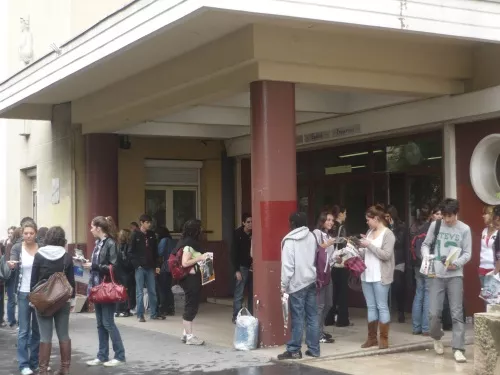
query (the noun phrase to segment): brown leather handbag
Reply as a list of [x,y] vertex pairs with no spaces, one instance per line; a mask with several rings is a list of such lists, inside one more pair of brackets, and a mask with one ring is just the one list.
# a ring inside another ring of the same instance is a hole
[[65,272],[66,266],[62,272],[57,272],[51,275],[47,281],[43,280],[36,285],[34,289],[29,295],[28,299],[34,306],[40,315],[48,317],[52,316],[68,302],[72,295],[73,289],[67,279]]

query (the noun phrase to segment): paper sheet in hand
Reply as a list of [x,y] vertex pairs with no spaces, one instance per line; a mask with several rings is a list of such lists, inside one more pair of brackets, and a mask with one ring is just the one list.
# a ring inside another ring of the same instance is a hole
[[450,247],[450,251],[446,259],[445,263],[445,267],[447,268],[455,262],[459,257],[461,253],[461,248],[457,247]]
[[202,285],[205,285],[215,281],[214,263],[213,260],[213,253],[207,253],[208,255],[207,259],[203,261],[198,262],[200,268]]

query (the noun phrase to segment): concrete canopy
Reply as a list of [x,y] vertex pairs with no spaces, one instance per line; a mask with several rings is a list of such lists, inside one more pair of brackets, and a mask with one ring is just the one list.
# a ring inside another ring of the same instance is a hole
[[[271,0],[251,1],[139,0],[122,9],[61,47],[62,55],[50,54],[35,62],[0,85],[0,117],[50,120],[52,105],[64,102],[72,102],[72,122],[82,124],[83,133],[115,132],[168,117],[196,105],[221,101],[246,91],[250,82],[258,80],[280,80],[344,91],[351,90],[409,98],[405,101],[465,92],[465,82],[473,77],[473,48],[477,40],[500,41],[500,33],[497,28],[500,5],[480,2],[452,1],[445,7],[437,0],[407,1],[403,8],[400,1],[389,0],[377,2],[355,0],[346,5],[345,1],[297,1]],[[468,16],[468,25],[459,22]],[[213,123],[214,128],[223,124]]]

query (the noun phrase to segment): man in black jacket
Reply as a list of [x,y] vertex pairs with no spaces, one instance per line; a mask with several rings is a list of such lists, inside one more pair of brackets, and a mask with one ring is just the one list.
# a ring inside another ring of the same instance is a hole
[[242,215],[242,224],[239,228],[235,230],[232,246],[232,261],[235,272],[236,283],[234,292],[233,313],[232,321],[235,322],[238,312],[241,310],[244,297],[244,293],[245,287],[247,287],[248,295],[248,308],[251,314],[253,310],[253,277],[252,264],[253,262],[251,250],[252,226],[252,218],[250,214],[246,213]]
[[132,232],[130,240],[129,251],[130,260],[133,265],[135,270],[136,288],[136,305],[137,316],[140,322],[145,322],[144,313],[144,288],[146,287],[148,291],[150,313],[151,319],[164,319],[166,318],[157,316],[157,300],[155,280],[155,273],[158,254],[157,240],[154,232],[150,230],[152,219],[149,215],[143,214],[139,219],[139,229]]

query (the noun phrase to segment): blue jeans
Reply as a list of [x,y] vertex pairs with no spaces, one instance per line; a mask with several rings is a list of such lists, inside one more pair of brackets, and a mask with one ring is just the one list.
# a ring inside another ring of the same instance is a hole
[[248,293],[248,309],[251,314],[253,314],[253,272],[249,272],[249,268],[245,267],[240,267],[240,271],[242,276],[242,280],[240,281],[237,280],[235,285],[233,307],[233,318],[236,318],[243,305],[244,294],[245,286],[247,287]]
[[415,271],[416,287],[416,291],[413,303],[412,310],[412,315],[413,333],[429,333],[430,328],[429,325],[429,292],[431,279],[420,273],[420,268],[415,267]]
[[306,325],[306,345],[313,355],[320,356],[320,350],[319,341],[320,335],[318,322],[317,295],[316,284],[314,283],[309,286],[289,295],[291,327],[291,338],[287,345],[287,351],[293,353],[301,351],[304,326],[304,321]]
[[40,337],[39,329],[35,309],[29,306],[28,293],[18,292],[18,309],[19,325],[17,349],[17,357],[20,370],[27,368],[34,370],[38,368]]
[[16,297],[15,292],[16,282],[16,278],[17,277],[13,276],[6,283],[6,293],[8,298],[7,307],[7,320],[10,326],[14,326],[17,322],[15,313],[16,311]]
[[136,313],[139,318],[144,316],[144,288],[147,287],[149,301],[150,313],[152,319],[156,318],[157,310],[157,297],[156,293],[155,270],[153,269],[147,269],[140,267],[135,270],[136,288]]
[[366,282],[362,281],[362,287],[363,293],[366,301],[368,313],[368,322],[378,321],[383,324],[386,324],[390,322],[390,312],[388,304],[388,297],[390,288],[390,284],[384,285],[380,282]]
[[125,350],[120,333],[114,321],[114,316],[116,304],[95,304],[95,309],[99,342],[99,347],[97,357],[100,361],[105,362],[109,361],[109,337],[111,340],[116,359],[125,362]]

